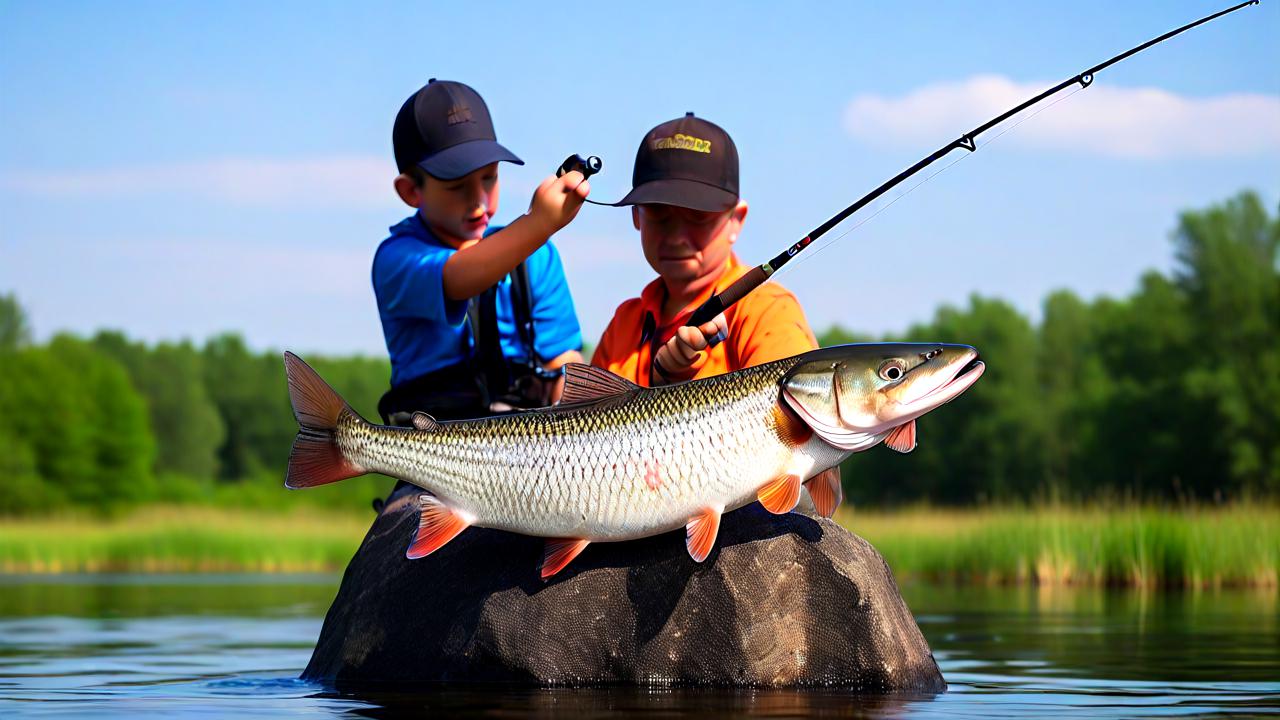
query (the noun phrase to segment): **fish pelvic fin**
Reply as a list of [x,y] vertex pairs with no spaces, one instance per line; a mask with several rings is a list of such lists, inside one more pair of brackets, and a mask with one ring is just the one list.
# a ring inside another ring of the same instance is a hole
[[540,575],[543,580],[547,580],[562,570],[587,547],[590,541],[584,539],[564,538],[552,538],[546,540],[543,559],[540,565]]
[[823,471],[804,483],[819,514],[826,518],[832,517],[842,500],[842,487],[840,469],[838,465]]
[[917,439],[916,420],[912,419],[906,423],[900,425],[893,429],[885,439],[884,444],[888,447],[900,453],[907,453],[912,451],[916,447]]
[[799,476],[794,474],[784,474],[764,485],[758,491],[758,498],[761,504],[770,512],[776,514],[783,514],[791,511],[797,505],[800,496],[801,480]]
[[723,506],[705,508],[702,513],[691,519],[686,526],[686,546],[691,558],[697,562],[702,562],[708,557],[714,546],[718,533]]
[[418,498],[420,513],[419,525],[413,542],[405,553],[408,559],[417,559],[430,554],[442,547],[471,525],[473,521],[470,517],[447,506],[436,497],[428,493],[422,493]]
[[336,441],[336,432],[340,420],[346,415],[360,422],[364,422],[316,372],[297,356],[290,352],[284,352],[284,360],[291,404],[300,427],[290,454],[285,481],[286,487],[297,489],[326,484],[365,474],[368,470],[347,458],[342,452]]

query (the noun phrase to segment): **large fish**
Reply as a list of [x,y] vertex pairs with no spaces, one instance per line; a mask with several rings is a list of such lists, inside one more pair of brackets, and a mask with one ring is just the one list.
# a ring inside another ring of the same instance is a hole
[[422,487],[420,525],[407,554],[411,558],[426,556],[472,525],[548,538],[540,572],[545,579],[561,570],[591,542],[632,540],[685,527],[687,550],[696,562],[706,558],[715,544],[721,514],[757,500],[774,514],[793,510],[804,482],[818,511],[829,518],[841,500],[838,475],[825,472],[850,454],[883,442],[904,453],[916,446],[915,419],[964,392],[984,373],[976,349],[958,344],[856,344],[829,348],[703,380],[647,390],[606,371],[585,365],[568,365],[562,402],[555,407],[475,420],[440,422],[421,412],[414,416],[414,428],[382,426],[362,420],[301,358],[284,354],[292,406],[300,428],[291,452],[285,486],[292,488],[312,487],[376,471]]

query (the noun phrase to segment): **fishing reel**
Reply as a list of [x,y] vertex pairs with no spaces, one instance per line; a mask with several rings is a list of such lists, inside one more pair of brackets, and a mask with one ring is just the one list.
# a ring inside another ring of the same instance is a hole
[[598,173],[602,168],[603,164],[601,159],[597,156],[591,156],[584,158],[578,154],[573,154],[568,157],[557,170],[556,176],[560,177],[572,171],[579,171],[584,175],[584,179],[589,179],[591,175]]

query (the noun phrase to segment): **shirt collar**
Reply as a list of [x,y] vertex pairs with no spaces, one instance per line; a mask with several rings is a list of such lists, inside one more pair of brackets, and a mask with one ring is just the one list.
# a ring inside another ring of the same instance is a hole
[[[735,253],[731,252],[716,282],[707,288],[681,311],[668,325],[674,324],[691,314],[714,294],[722,292],[750,269],[742,264]],[[660,276],[644,287],[640,297],[642,309],[653,317],[655,325],[662,316],[662,308],[666,295],[666,288]]]

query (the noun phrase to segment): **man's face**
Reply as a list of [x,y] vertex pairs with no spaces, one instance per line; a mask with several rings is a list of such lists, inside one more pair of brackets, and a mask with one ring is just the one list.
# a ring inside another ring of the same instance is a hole
[[735,207],[721,212],[710,212],[660,204],[646,204],[633,207],[633,222],[640,232],[643,250],[646,260],[668,284],[686,284],[718,272],[727,260],[746,214],[747,206],[743,201]]
[[443,180],[428,176],[421,190],[421,211],[424,218],[433,231],[445,239],[461,242],[480,239],[498,208],[499,194],[498,168],[495,162],[456,180]]

